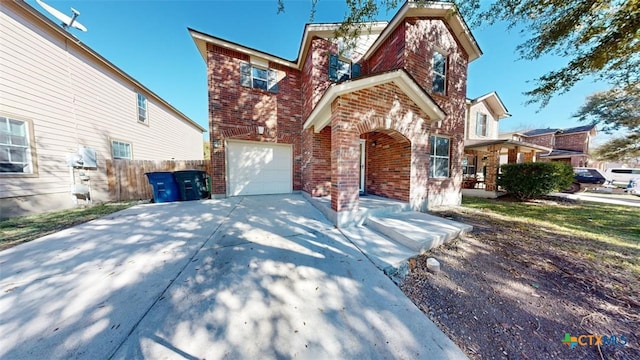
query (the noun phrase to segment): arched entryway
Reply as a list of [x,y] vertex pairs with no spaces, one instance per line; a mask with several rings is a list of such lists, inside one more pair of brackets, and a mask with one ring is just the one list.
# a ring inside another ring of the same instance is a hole
[[360,174],[361,194],[370,194],[406,202],[410,202],[411,172],[411,141],[395,130],[383,129],[377,129],[360,135],[361,143],[361,167]]

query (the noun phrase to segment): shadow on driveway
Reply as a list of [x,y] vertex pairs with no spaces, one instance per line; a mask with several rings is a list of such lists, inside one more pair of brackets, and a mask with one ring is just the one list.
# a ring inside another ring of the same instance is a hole
[[463,354],[407,298],[315,209],[299,195],[251,197],[139,206],[0,252],[0,358],[185,358],[189,359],[248,358],[464,358]]

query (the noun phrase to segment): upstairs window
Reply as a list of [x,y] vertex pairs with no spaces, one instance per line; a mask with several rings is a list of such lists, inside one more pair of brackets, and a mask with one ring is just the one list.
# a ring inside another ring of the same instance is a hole
[[131,160],[132,158],[131,148],[131,144],[119,141],[112,141],[112,155],[114,159],[127,159]]
[[145,96],[139,93],[137,95],[137,103],[138,121],[144,123],[146,123],[148,118],[147,107],[147,100]]
[[446,92],[447,62],[447,56],[437,51],[433,55],[433,73],[432,88],[433,92],[444,95]]
[[336,82],[340,82],[351,79],[359,77],[361,74],[361,64],[354,64],[350,61],[340,59],[338,55],[334,54],[330,54],[329,63],[329,77],[330,81]]
[[487,115],[483,113],[478,112],[477,114],[476,121],[476,135],[479,136],[487,136]]
[[268,91],[274,93],[278,93],[278,88],[277,71],[275,70],[254,66],[248,63],[240,63],[241,81],[241,85],[247,87]]
[[450,147],[450,139],[446,137],[432,135],[429,137],[430,149],[429,178],[449,178]]
[[0,173],[13,173],[28,174],[33,173],[33,168],[31,158],[29,131],[27,122],[4,117],[0,117]]

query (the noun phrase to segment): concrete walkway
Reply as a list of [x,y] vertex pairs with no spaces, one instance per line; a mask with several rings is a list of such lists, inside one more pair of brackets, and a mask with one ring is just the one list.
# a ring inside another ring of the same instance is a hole
[[575,200],[580,200],[585,201],[602,203],[614,205],[619,205],[635,207],[640,207],[640,198],[639,196],[624,194],[610,194],[602,193],[582,192],[573,194],[557,193],[549,194],[553,196]]
[[261,358],[349,359],[353,358],[384,359],[465,359],[464,354],[403,295],[401,291],[311,205],[299,195],[263,196],[179,203],[142,205],[0,252],[0,359],[42,358],[123,359],[139,358],[236,359]]

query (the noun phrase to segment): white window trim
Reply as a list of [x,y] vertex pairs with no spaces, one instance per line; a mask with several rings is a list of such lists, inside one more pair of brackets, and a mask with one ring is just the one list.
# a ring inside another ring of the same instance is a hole
[[22,172],[0,172],[0,176],[33,176],[37,175],[37,163],[35,153],[35,149],[33,131],[33,126],[31,121],[10,115],[0,115],[0,121],[8,122],[12,120],[23,123],[25,128],[25,137],[27,144],[25,145],[15,145],[7,143],[3,146],[25,149],[25,163],[11,162],[10,160],[9,164],[13,163],[16,164],[27,164],[22,168],[26,170]]
[[[435,82],[436,76],[442,77],[444,81],[443,90],[442,92],[434,90],[432,84],[432,89],[434,93],[442,95],[446,95],[448,90],[447,83],[448,61],[448,55],[446,52],[442,51],[436,49],[433,54],[431,59],[432,63],[432,77],[433,75],[432,83]],[[436,71],[435,64],[435,59],[436,53],[444,57],[444,73],[440,73]]]
[[[128,142],[125,141],[112,139],[111,142],[111,155],[113,159],[119,159],[132,160],[133,158],[133,153],[132,144]],[[117,156],[115,154],[115,149],[114,145],[115,143],[124,144],[124,145],[128,145],[129,151],[129,157],[125,157]]]
[[[139,123],[148,124],[149,117],[148,104],[148,100],[146,96],[139,92],[137,92],[136,95],[137,120]],[[140,107],[140,98],[141,96],[144,101],[143,100],[144,107]],[[144,110],[144,119],[142,120],[140,119],[141,115],[141,110]]]
[[[488,115],[482,112],[477,112],[476,115],[476,136],[488,137]],[[480,118],[483,118],[484,122],[483,131],[484,129],[483,133],[479,133],[478,131],[480,124]]]
[[[448,164],[446,176],[438,176],[435,174],[432,175],[429,168],[429,174],[431,178],[436,179],[446,179],[450,178],[451,174],[451,138],[447,136],[439,135],[431,135],[429,140],[433,139],[433,143],[434,155],[429,150],[429,158],[430,162],[435,159],[447,159]],[[448,155],[446,156],[436,155],[437,149],[436,142],[437,138],[442,138],[447,139],[449,144],[448,151]]]
[[[249,66],[249,86],[243,85],[243,86],[258,90],[265,91],[274,92],[273,89],[277,85],[278,81],[278,70],[273,69],[266,66],[262,66],[262,64],[257,64],[249,62],[241,62]],[[258,69],[266,71],[266,78],[254,77],[254,69]],[[266,85],[266,89],[259,87],[254,86],[254,79],[265,81]],[[275,77],[275,83],[273,80],[270,74],[273,74],[273,77]],[[240,70],[240,75],[242,78],[242,70]]]

